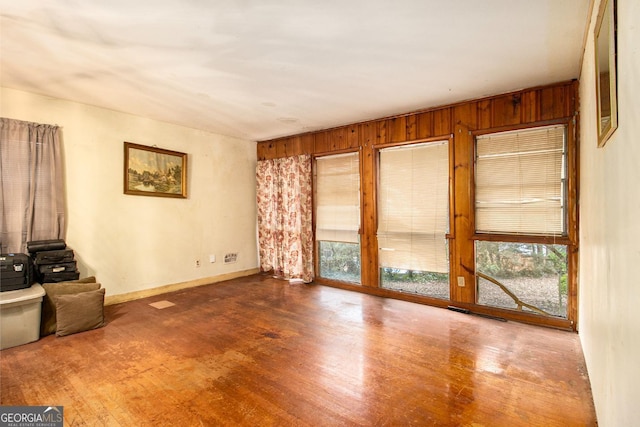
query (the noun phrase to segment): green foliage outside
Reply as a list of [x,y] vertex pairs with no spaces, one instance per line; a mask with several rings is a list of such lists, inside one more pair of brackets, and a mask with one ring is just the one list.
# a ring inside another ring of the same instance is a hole
[[[558,278],[558,297],[567,296],[567,247],[563,245],[555,245],[477,241],[476,246],[476,254],[477,270],[500,281],[511,282],[519,279]],[[360,244],[320,241],[319,245],[320,267],[319,276],[330,279],[361,284]],[[380,269],[380,282],[382,287],[405,292],[412,292],[445,299],[449,299],[449,275],[445,273],[426,272],[384,267]]]
[[[567,283],[567,246],[527,243],[476,241],[476,270],[497,280],[505,286],[521,300],[554,316],[566,317],[568,288]],[[478,282],[478,302],[487,305],[509,308],[515,308],[517,303],[493,283],[481,278]]]
[[400,282],[423,283],[431,283],[444,281],[448,283],[448,279],[449,275],[446,273],[439,273],[422,271],[406,270],[391,268],[381,268],[381,283],[390,282]]
[[319,241],[320,267],[319,277],[349,282],[356,283],[361,283],[361,268],[360,245],[356,243],[345,243],[339,242]]
[[555,245],[477,241],[476,246],[476,261],[478,271],[498,279],[504,279],[522,277],[538,278],[552,275],[561,277],[559,286],[564,286],[566,293],[567,257],[567,247],[563,245]]

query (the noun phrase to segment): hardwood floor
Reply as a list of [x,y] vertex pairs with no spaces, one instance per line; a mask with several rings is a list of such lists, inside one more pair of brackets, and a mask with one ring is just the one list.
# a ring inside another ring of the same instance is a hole
[[[478,426],[588,426],[597,424],[586,370],[578,337],[575,333],[483,318],[437,308],[316,285],[293,285],[264,276],[258,275],[106,307],[107,327],[62,338],[49,336],[34,343],[0,351],[1,405],[64,405],[65,426],[103,425],[124,426],[274,425],[285,426],[407,426],[411,425]],[[158,310],[148,304],[166,300],[176,305]]]

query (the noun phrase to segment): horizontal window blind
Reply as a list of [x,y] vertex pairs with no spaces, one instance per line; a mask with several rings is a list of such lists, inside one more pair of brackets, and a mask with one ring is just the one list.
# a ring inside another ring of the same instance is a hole
[[380,150],[379,164],[378,225],[379,265],[383,267],[420,271],[437,272],[445,273],[449,271],[446,238],[449,226],[448,206],[449,200],[449,168],[448,141],[414,145]]
[[475,223],[476,231],[482,233],[497,233],[547,235],[564,235],[566,231],[565,220],[566,143],[564,125],[483,135],[476,137],[475,193]]
[[316,161],[316,241],[330,241],[352,243],[359,243],[360,213],[360,181],[358,152],[346,154],[318,157]]

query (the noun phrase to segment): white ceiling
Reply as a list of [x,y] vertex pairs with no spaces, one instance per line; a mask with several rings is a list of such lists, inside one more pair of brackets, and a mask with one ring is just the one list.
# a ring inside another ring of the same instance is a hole
[[183,0],[158,0],[151,2],[124,0],[0,0],[0,86],[56,97],[231,136],[259,140],[300,133],[576,78],[579,72],[589,9],[589,0]]

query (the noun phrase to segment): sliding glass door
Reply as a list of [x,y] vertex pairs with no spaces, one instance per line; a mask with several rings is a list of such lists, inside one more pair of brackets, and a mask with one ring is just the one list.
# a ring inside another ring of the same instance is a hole
[[360,187],[359,154],[351,153],[319,157],[316,158],[315,170],[316,178],[315,199],[316,213],[315,217],[316,225],[315,229],[318,255],[318,276],[323,278],[360,284],[361,280],[360,215]]
[[449,250],[447,236],[449,229],[449,144],[447,140],[379,149],[378,224],[377,232],[380,286],[386,289],[449,300]]

